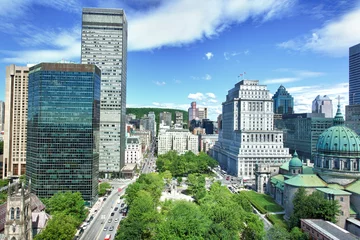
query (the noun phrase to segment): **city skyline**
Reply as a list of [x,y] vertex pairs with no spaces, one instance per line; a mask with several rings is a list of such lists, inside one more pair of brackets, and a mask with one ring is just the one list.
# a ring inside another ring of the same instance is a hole
[[[342,109],[348,102],[348,83],[349,79],[348,58],[349,48],[360,42],[360,30],[355,25],[360,19],[360,1],[332,3],[326,0],[321,1],[315,4],[310,1],[266,1],[266,4],[250,1],[231,3],[227,1],[202,2],[185,0],[169,2],[159,0],[114,2],[97,0],[79,1],[55,1],[52,5],[44,1],[5,1],[0,4],[2,8],[0,34],[4,40],[0,51],[0,84],[0,100],[5,100],[5,67],[11,64],[24,65],[28,63],[51,62],[63,59],[80,62],[81,16],[82,7],[124,8],[129,24],[129,39],[127,99],[127,107],[166,107],[187,110],[191,101],[196,101],[199,107],[207,107],[210,119],[214,120],[221,111],[221,103],[225,101],[226,91],[243,78],[259,80],[260,84],[266,85],[273,95],[282,83],[294,98],[295,112],[311,112],[311,102],[318,95],[328,95],[332,100],[340,94]],[[335,106],[338,101],[332,101]]]

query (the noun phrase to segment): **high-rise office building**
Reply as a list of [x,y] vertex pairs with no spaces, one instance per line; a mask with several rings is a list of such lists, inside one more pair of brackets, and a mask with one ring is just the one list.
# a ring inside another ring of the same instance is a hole
[[96,64],[101,70],[101,102],[100,107],[101,111],[100,124],[100,153],[99,168],[101,176],[109,177],[110,175],[114,177],[120,176],[120,172],[124,165],[126,141],[125,136],[126,112],[126,91],[127,69],[127,22],[125,12],[121,9],[108,9],[84,8],[82,15],[82,29],[81,62],[84,64]]
[[351,105],[360,104],[360,43],[356,45],[349,48],[349,105]]
[[171,126],[172,124],[172,114],[169,112],[160,112],[160,124],[162,124],[166,126]]
[[4,131],[4,127],[5,113],[5,103],[2,101],[0,101],[0,132]]
[[294,100],[292,96],[291,96],[283,85],[281,85],[278,89],[276,93],[272,96],[274,107],[274,113],[277,114],[290,114],[294,113]]
[[327,95],[321,96],[319,95],[313,100],[312,105],[312,113],[323,113],[325,114],[325,118],[333,118],[333,108],[332,101]]
[[99,133],[100,111],[100,82],[101,72],[99,68],[94,65],[80,64],[42,63],[30,68],[28,94],[28,126],[27,149],[27,165],[26,178],[28,182],[31,178],[31,191],[41,198],[47,198],[59,191],[80,191],[85,201],[94,201],[97,197],[99,166]]
[[207,119],[208,117],[208,109],[205,107],[201,108],[198,108],[198,116],[197,116],[201,122],[203,119]]
[[222,117],[222,128],[220,131],[218,140],[214,146],[212,152],[213,157],[218,161],[222,169],[226,170],[230,174],[250,181],[255,179],[254,169],[256,164],[261,163],[279,165],[290,160],[291,156],[288,148],[283,148],[283,132],[273,128],[273,103],[266,85],[259,85],[258,80],[243,80],[236,84],[234,88],[228,91],[225,102],[223,102]]
[[176,111],[175,114],[175,124],[181,124],[182,126],[183,122],[183,112]]
[[190,126],[190,124],[191,120],[196,119],[194,118],[198,117],[198,109],[196,107],[196,102],[191,102],[190,108],[188,110],[188,119],[189,117],[188,122]]
[[3,178],[18,177],[26,173],[26,152],[27,130],[27,125],[28,93],[28,79],[29,67],[11,65],[6,67],[6,73],[5,114],[4,134],[3,165]]

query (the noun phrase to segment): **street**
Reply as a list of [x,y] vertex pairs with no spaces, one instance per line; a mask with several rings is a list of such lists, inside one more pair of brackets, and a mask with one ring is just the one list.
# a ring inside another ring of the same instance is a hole
[[[135,182],[135,179],[128,181],[114,181],[110,182],[114,188],[109,196],[107,196],[105,201],[102,200],[105,198],[99,198],[98,202],[99,208],[95,213],[95,209],[91,209],[89,216],[93,214],[94,218],[86,228],[80,239],[87,240],[103,240],[107,234],[111,234],[113,240],[119,224],[122,218],[123,218],[122,213],[118,213],[121,209],[121,204],[123,200],[119,198],[124,194],[126,189],[129,184]],[[118,188],[121,188],[121,192],[118,192]],[[111,212],[115,212],[113,216],[111,216]],[[114,228],[110,232],[110,227]],[[118,209],[115,211],[113,210],[117,207]],[[114,222],[116,218],[118,221]],[[106,226],[106,232],[104,229]],[[111,220],[109,224],[110,218]]]

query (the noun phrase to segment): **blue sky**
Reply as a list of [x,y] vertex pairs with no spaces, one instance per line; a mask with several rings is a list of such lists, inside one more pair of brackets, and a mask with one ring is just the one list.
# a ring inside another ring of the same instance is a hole
[[245,79],[259,79],[261,84],[267,84],[271,93],[275,93],[280,84],[284,85],[295,99],[295,112],[311,112],[311,102],[318,95],[329,95],[336,106],[336,97],[340,94],[342,106],[348,103],[348,48],[360,42],[360,1],[353,0],[345,1],[322,0],[316,1],[274,0],[105,0],[0,0],[0,77],[0,101],[5,99],[5,67],[11,64],[24,65],[31,63],[65,60],[80,61],[81,12],[83,7],[123,8],[126,13],[129,25],[128,54],[127,107],[165,107],[187,109],[192,101],[196,101],[199,106],[208,107],[210,119],[214,120],[221,111],[221,104],[225,99],[227,93],[240,79],[239,74],[246,72]]

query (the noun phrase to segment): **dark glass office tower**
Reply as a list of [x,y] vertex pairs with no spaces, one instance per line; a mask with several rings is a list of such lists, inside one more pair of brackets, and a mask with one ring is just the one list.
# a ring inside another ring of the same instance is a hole
[[276,93],[274,94],[272,98],[274,103],[274,113],[277,114],[290,114],[294,113],[294,109],[293,111],[294,105],[294,101],[292,96],[287,92],[286,88],[282,85],[278,88],[278,89]]
[[356,45],[349,48],[349,105],[353,105],[360,104],[360,43]]
[[41,63],[30,68],[28,87],[27,148],[27,157],[26,178],[28,182],[31,178],[31,191],[39,197],[50,197],[58,191],[80,191],[85,201],[94,201],[97,197],[99,153],[100,89],[100,80],[101,72],[99,68],[94,65],[80,64],[46,63]]

